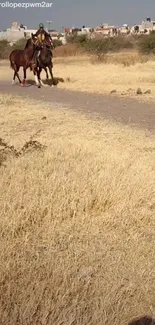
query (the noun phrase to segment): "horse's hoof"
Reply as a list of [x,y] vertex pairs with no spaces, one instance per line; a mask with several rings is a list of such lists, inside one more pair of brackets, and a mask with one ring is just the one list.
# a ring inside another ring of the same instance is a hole
[[38,88],[41,88],[40,84],[39,86],[38,84]]
[[26,83],[26,80],[24,78],[21,84],[22,84],[23,87]]

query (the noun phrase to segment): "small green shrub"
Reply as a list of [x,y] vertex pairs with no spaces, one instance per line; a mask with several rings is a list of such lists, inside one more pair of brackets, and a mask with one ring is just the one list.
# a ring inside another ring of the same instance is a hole
[[56,40],[53,40],[53,44],[54,48],[55,48],[62,45],[62,41],[58,39],[54,39]]
[[20,39],[14,44],[12,48],[14,49],[18,49],[23,50],[25,47],[27,40],[23,38],[21,39]]
[[1,40],[0,43],[0,59],[4,59],[8,58],[9,51],[10,47],[9,42],[6,40]]
[[134,47],[134,45],[128,38],[122,37],[111,37],[109,38],[98,39],[88,40],[85,44],[85,48],[87,51],[98,55],[103,54],[110,52],[115,52],[119,51],[123,49],[130,49]]
[[87,42],[88,38],[86,34],[81,35],[77,35],[77,33],[75,33],[66,37],[67,43],[74,43],[78,44],[82,46]]
[[155,33],[152,32],[150,35],[143,35],[139,41],[138,45],[139,51],[140,52],[144,54],[150,54],[154,52],[155,50]]
[[99,38],[89,39],[87,35],[83,35],[77,36],[79,35],[75,34],[68,37],[67,40],[68,43],[75,43],[79,46],[83,48],[88,52],[94,54],[101,55],[99,54],[104,54],[110,52],[114,52],[118,51],[122,49],[130,49],[134,47],[134,41],[129,38],[121,36],[115,37],[103,38],[97,39]]

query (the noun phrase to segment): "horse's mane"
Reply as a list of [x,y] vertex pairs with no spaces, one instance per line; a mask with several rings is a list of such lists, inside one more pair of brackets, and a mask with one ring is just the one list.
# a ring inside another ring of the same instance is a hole
[[31,39],[30,37],[27,41],[24,49],[27,49],[28,48],[30,44]]

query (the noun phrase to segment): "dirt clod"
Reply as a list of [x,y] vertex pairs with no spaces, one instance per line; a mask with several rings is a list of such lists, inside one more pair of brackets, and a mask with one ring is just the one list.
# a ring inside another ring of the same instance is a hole
[[136,92],[137,95],[142,95],[142,91],[141,88],[138,88]]
[[151,90],[149,89],[145,91],[144,94],[151,94]]

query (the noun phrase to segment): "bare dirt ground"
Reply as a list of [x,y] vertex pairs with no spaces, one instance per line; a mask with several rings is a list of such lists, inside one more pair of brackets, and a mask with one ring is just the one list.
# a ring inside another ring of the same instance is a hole
[[140,102],[130,98],[122,98],[118,96],[114,95],[103,95],[92,93],[94,94],[89,93],[59,89],[56,87],[50,87],[38,89],[35,85],[29,85],[25,87],[21,87],[18,85],[12,85],[7,81],[0,81],[0,93],[6,93],[23,96],[27,101],[29,97],[41,101],[45,101],[51,103],[55,107],[59,107],[65,106],[75,110],[83,110],[88,113],[93,113],[105,118],[111,119],[118,122],[132,126],[136,125],[138,127],[147,129],[152,132],[155,128],[155,108],[154,103],[148,103]]

